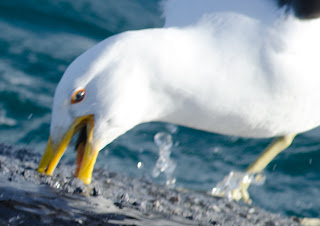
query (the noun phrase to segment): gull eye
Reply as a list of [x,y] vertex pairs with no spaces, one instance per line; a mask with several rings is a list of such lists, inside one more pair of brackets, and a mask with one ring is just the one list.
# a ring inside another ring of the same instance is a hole
[[82,89],[75,91],[72,96],[71,101],[72,104],[78,103],[82,101],[84,99],[85,95],[85,89]]

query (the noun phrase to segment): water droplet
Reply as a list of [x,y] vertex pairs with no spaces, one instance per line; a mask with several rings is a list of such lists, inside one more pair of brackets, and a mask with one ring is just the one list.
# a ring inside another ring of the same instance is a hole
[[254,181],[253,179],[252,184],[257,185],[262,185],[264,184],[266,180],[266,176],[262,173],[259,173],[254,176]]
[[175,162],[171,159],[170,158],[171,152],[171,148],[173,144],[172,137],[169,133],[160,132],[155,135],[154,140],[156,144],[159,148],[159,157],[157,161],[155,166],[152,171],[152,176],[154,177],[158,177],[161,173],[165,173],[166,177],[166,183],[167,187],[173,188],[175,184],[176,180],[173,176],[173,173],[176,167],[176,166]]
[[28,117],[28,120],[32,118],[33,114],[32,112]]
[[55,182],[54,187],[58,189],[60,188],[60,184],[57,180],[57,182]]
[[211,152],[215,154],[220,153],[221,149],[221,147],[214,147],[209,150],[213,151]]
[[83,224],[83,220],[81,218],[77,218],[76,217],[75,222],[79,224]]
[[171,134],[177,133],[178,131],[178,126],[177,126],[173,124],[168,124],[166,127],[169,131]]
[[161,149],[169,149],[171,148],[173,143],[172,140],[172,136],[169,134],[164,132],[160,132],[158,133],[154,136],[154,140],[157,146]]
[[107,156],[108,154],[109,156],[109,149],[108,148],[104,148],[103,151],[104,153],[103,154]]

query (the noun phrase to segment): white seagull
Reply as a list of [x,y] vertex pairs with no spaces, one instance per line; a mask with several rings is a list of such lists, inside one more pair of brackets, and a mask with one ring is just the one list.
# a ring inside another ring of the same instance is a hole
[[77,169],[74,175],[86,184],[90,183],[95,162],[99,151],[118,137],[139,124],[152,121],[168,122],[214,133],[255,138],[278,137],[248,169],[235,188],[228,188],[228,181],[212,190],[214,194],[228,195],[237,200],[242,199],[246,202],[250,201],[247,189],[251,181],[248,175],[254,175],[262,171],[275,156],[290,145],[296,134],[310,130],[320,125],[320,18],[320,1],[313,0],[169,0],[164,2],[166,24],[164,28],[150,29],[124,32],[104,40],[81,55],[68,67],[55,91],[49,140],[44,154],[38,168],[39,172],[51,175],[63,154],[73,135],[79,131],[77,146]]

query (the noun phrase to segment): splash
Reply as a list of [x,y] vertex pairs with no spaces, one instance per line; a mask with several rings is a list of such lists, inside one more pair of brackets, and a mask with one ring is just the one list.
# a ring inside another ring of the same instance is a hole
[[157,161],[155,166],[152,171],[152,175],[153,177],[157,177],[162,173],[164,173],[166,177],[166,186],[172,189],[175,185],[176,179],[173,175],[173,173],[176,167],[176,163],[171,159],[170,159],[172,144],[173,146],[172,137],[170,134],[163,132],[159,132],[154,136],[154,140],[159,149],[159,157]]
[[220,197],[224,196],[228,198],[230,200],[235,199],[233,200],[238,200],[242,199],[247,202],[251,204],[251,201],[247,192],[247,189],[250,184],[259,185],[260,185],[264,184],[266,176],[261,173],[254,174],[250,173],[244,172],[231,171],[222,181],[217,184],[217,186],[212,189],[211,194],[211,195]]

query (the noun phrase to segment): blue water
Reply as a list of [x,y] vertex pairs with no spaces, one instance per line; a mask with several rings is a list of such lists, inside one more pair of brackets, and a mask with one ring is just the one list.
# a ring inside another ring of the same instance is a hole
[[[126,30],[160,27],[165,23],[161,17],[161,10],[157,1],[145,0],[76,0],[50,0],[42,2],[36,1],[10,0],[12,1],[0,1],[0,143],[5,143],[32,148],[36,152],[42,153],[48,138],[52,100],[55,88],[67,66],[80,54],[98,42],[109,36]],[[269,143],[271,139],[261,139],[257,140],[223,136],[162,123],[147,123],[139,126],[121,137],[101,151],[95,166],[137,177],[147,177],[158,183],[165,184],[165,174],[153,180],[151,173],[158,157],[158,149],[153,140],[155,134],[159,132],[167,132],[173,137],[172,159],[177,164],[173,175],[176,179],[176,186],[203,191],[208,191],[232,170],[244,170]],[[291,147],[282,153],[263,171],[267,177],[266,182],[261,186],[251,186],[249,190],[254,205],[288,216],[293,215],[311,217],[320,217],[320,151],[320,130],[316,129],[307,133],[298,135]],[[75,160],[75,153],[70,146],[60,164]]]

